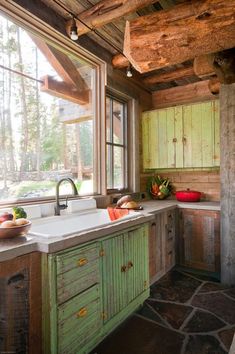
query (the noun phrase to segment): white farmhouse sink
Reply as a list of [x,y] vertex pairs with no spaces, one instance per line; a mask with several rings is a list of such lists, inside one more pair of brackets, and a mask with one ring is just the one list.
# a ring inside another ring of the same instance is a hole
[[31,229],[29,233],[30,235],[48,238],[57,237],[63,237],[88,231],[110,225],[119,223],[125,220],[138,218],[144,214],[132,211],[127,215],[115,221],[111,221],[109,217],[108,211],[104,209],[91,209],[91,210],[80,212],[75,214],[71,214],[60,216],[55,216],[44,218],[37,220],[33,221]]

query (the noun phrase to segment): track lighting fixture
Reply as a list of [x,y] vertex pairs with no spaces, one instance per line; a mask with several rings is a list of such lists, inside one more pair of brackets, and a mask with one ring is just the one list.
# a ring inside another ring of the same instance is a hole
[[132,67],[130,63],[129,64],[126,71],[126,76],[130,78],[131,77],[133,76],[132,69]]
[[70,36],[71,40],[76,41],[78,38],[77,27],[76,22],[74,17],[73,16],[70,30]]

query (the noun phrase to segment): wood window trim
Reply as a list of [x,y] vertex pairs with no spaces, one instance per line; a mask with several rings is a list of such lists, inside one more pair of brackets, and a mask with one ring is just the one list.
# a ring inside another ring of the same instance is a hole
[[[115,189],[106,189],[106,194],[110,195],[120,193],[128,193],[139,192],[140,183],[139,182],[139,170],[140,172],[139,163],[139,124],[140,108],[139,103],[136,99],[113,88],[106,86],[106,96],[110,96],[122,102],[126,102],[127,106],[127,123],[126,125],[128,145],[127,152],[127,161],[126,161],[128,172],[126,178],[127,183],[126,187],[121,190]],[[105,143],[106,141],[106,128],[105,130]],[[106,142],[105,144],[105,150],[106,148]]]
[[120,144],[116,143],[112,141],[107,141],[107,137],[106,140],[106,147],[110,145],[112,151],[111,155],[112,175],[112,184],[113,186],[114,178],[113,153],[113,149],[114,147],[118,147],[123,148],[123,163],[124,161],[123,168],[124,168],[123,175],[123,188],[118,189],[116,188],[108,188],[107,186],[107,194],[126,191],[128,190],[128,160],[127,156],[128,146],[128,128],[127,124],[128,120],[128,102],[125,100],[112,94],[107,93],[105,98],[109,98],[111,103],[110,108],[110,112],[111,134],[113,137],[113,101],[119,102],[122,106],[122,110],[123,118],[122,128],[123,142]]

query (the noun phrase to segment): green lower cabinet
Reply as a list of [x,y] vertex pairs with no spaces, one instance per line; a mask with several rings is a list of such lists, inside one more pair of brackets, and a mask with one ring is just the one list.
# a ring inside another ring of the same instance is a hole
[[148,261],[148,229],[144,226],[143,226],[106,240],[102,241],[102,249],[104,253],[102,262],[103,266],[103,280],[102,284],[103,288],[103,304],[104,324],[113,319],[112,325],[119,321],[118,317],[114,317],[123,310],[122,316],[126,317],[130,314],[128,306],[141,294],[146,293],[148,297],[149,280]]
[[148,246],[148,225],[144,224],[132,229],[128,229],[121,233],[112,235],[101,240],[51,255],[44,255],[43,260],[43,310],[44,354],[87,354],[107,335],[120,323],[132,313],[149,295]]

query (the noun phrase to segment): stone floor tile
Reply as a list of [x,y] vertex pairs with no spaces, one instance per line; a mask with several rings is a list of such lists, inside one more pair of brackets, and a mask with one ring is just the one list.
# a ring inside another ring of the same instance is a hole
[[150,294],[151,298],[173,301],[183,303],[189,300],[196,290],[201,284],[201,282],[191,277],[174,270],[175,271],[170,272],[151,287]]
[[194,308],[185,305],[168,303],[169,302],[161,302],[153,300],[148,300],[148,303],[153,307],[155,311],[161,315],[173,328],[178,329],[179,329],[185,320]]
[[147,302],[145,302],[143,306],[138,312],[138,314],[147,318],[153,321],[154,321],[159,324],[166,325],[159,316]]
[[180,354],[182,345],[184,340],[184,336],[176,332],[144,319],[137,316],[134,316],[129,319],[121,326],[110,335],[99,345],[90,354],[98,353],[96,354]]
[[192,270],[192,271],[180,268],[178,270],[187,275],[197,279],[197,280],[202,281],[219,283],[219,280],[216,278],[207,274],[203,274],[199,271],[195,270]]
[[223,320],[228,322],[230,324],[235,324],[235,301],[234,301],[223,295],[223,293],[212,293],[208,294],[199,294],[194,297],[192,303],[193,306],[196,306],[210,311],[218,316]]
[[197,333],[200,332],[208,332],[218,330],[220,329],[226,325],[222,320],[220,320],[215,316],[211,314],[204,311],[198,310],[197,309],[193,316],[185,326],[182,330],[185,332]]
[[231,288],[231,289],[224,291],[224,293],[235,299],[235,288]]
[[221,347],[219,342],[215,337],[207,335],[192,335],[194,336],[190,336],[184,354],[226,354],[227,352]]
[[223,284],[217,283],[208,282],[204,284],[200,289],[199,293],[209,292],[216,291],[220,291],[220,290],[222,291],[227,289],[229,288],[222,285]]
[[232,343],[233,337],[235,333],[235,326],[232,328],[220,331],[218,334],[221,340],[227,349],[229,350],[230,347]]

